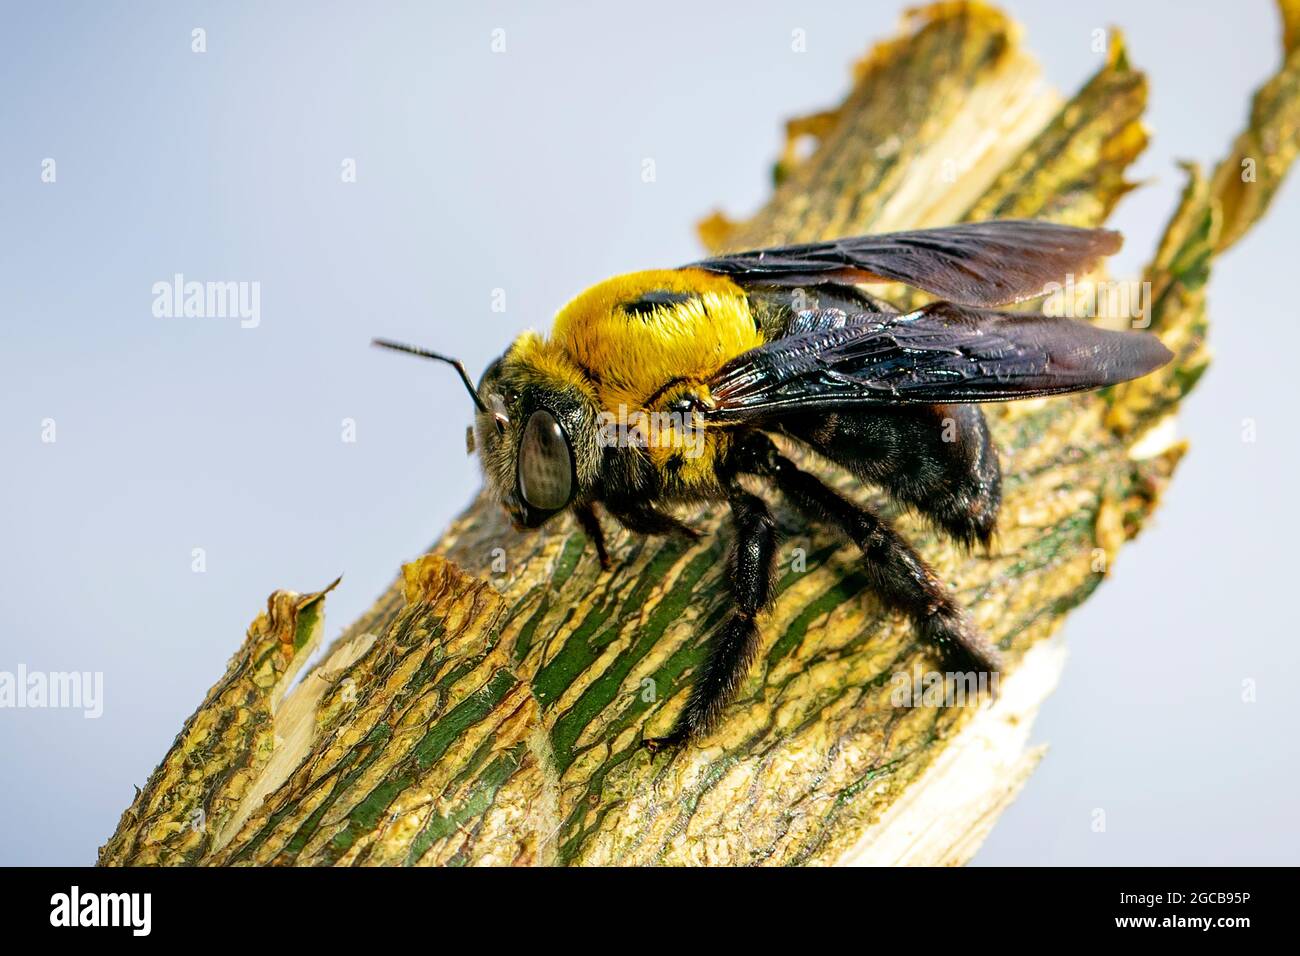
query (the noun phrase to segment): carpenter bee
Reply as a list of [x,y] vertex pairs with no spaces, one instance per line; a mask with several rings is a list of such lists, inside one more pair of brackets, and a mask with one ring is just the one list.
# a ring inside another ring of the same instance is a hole
[[[758,643],[757,619],[771,596],[777,533],[768,504],[740,482],[747,475],[774,488],[805,518],[834,526],[861,549],[868,577],[885,605],[908,616],[923,636],[968,667],[991,672],[1000,666],[998,650],[974,629],[953,596],[911,546],[876,511],[846,498],[787,458],[770,436],[801,443],[924,517],[962,546],[987,545],[997,525],[1001,469],[979,403],[1090,390],[1133,379],[1164,365],[1172,355],[1153,335],[1105,330],[1067,319],[991,308],[1044,294],[1046,283],[1089,268],[1122,244],[1118,232],[1007,219],[774,248],[708,258],[679,269],[644,271],[609,279],[586,290],[557,313],[550,335],[525,332],[486,371],[476,388],[458,360],[384,340],[374,344],[448,362],[457,369],[477,409],[468,443],[477,449],[488,485],[518,528],[536,528],[563,511],[572,511],[607,569],[609,560],[596,506],[633,533],[697,535],[666,508],[679,503],[727,502],[736,534],[727,570],[735,604],[716,632],[671,734],[644,741],[652,750],[698,738],[714,725],[748,669]],[[903,313],[859,286],[897,281],[936,297],[931,304]]]

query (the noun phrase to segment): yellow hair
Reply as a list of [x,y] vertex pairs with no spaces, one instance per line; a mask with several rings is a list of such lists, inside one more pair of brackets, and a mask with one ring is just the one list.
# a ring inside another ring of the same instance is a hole
[[[706,383],[725,362],[764,343],[744,292],[728,278],[696,269],[639,272],[613,278],[587,289],[559,311],[549,338],[530,331],[518,337],[507,355],[512,366],[541,381],[578,390],[616,421],[643,420],[689,393],[706,405],[711,399]],[[659,435],[660,443],[642,451],[671,482],[674,491],[688,496],[716,482],[716,464],[732,440],[726,430],[676,422]],[[626,309],[648,293],[687,293],[688,299]]]
[[[596,381],[602,407],[614,412],[621,404],[635,410],[671,380],[679,378],[702,383],[731,358],[763,343],[743,291],[726,277],[691,269],[643,271],[613,278],[587,289],[558,313],[550,340]],[[648,312],[626,313],[620,306],[653,291],[692,294],[690,301],[661,305]]]

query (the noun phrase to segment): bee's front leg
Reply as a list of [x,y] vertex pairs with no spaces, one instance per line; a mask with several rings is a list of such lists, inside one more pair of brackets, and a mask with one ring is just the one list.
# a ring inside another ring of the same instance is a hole
[[622,506],[606,503],[612,516],[629,530],[639,534],[650,535],[660,535],[679,534],[692,541],[699,539],[699,533],[672,515],[659,511],[647,504],[639,504]]
[[736,537],[729,561],[728,574],[735,603],[734,609],[710,641],[705,660],[695,677],[685,708],[671,733],[665,737],[645,739],[644,745],[652,751],[684,743],[705,733],[715,725],[724,707],[732,698],[751,665],[759,641],[755,617],[770,601],[776,540],[775,523],[765,502],[735,485],[727,491]]
[[585,503],[575,508],[575,515],[584,532],[596,549],[601,568],[606,571],[610,570],[611,562],[607,549],[604,534],[597,515],[591,503]]

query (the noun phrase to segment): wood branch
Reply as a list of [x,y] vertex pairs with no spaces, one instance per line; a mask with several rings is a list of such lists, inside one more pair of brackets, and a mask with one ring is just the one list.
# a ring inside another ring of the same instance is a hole
[[[1257,95],[1249,126],[1211,179],[1190,168],[1184,197],[1144,277],[1153,291],[1150,326],[1177,354],[1163,372],[1109,393],[1008,404],[988,409],[1006,478],[998,542],[991,554],[967,554],[822,463],[809,462],[842,489],[883,509],[955,590],[1010,662],[999,695],[966,702],[900,699],[900,677],[931,675],[942,665],[902,618],[881,610],[851,548],[778,507],[782,542],[776,603],[762,620],[762,653],[721,726],[695,747],[652,756],[639,741],[670,729],[707,638],[727,607],[724,556],[730,540],[715,508],[683,516],[705,533],[699,542],[613,536],[614,570],[603,573],[581,530],[567,517],[528,537],[513,532],[495,505],[481,496],[286,696],[284,689],[320,639],[324,595],[278,592],[100,853],[101,864],[318,864],[964,863],[1038,761],[1026,744],[1033,715],[1058,678],[1065,654],[1053,631],[1110,573],[1121,546],[1147,523],[1184,450],[1169,428],[1180,402],[1207,364],[1204,288],[1213,259],[1260,217],[1300,146],[1300,57],[1289,25],[1284,66]],[[1000,216],[1039,217],[1083,225],[1099,225],[1129,187],[1123,172],[1144,146],[1145,81],[1115,33],[1104,68],[1068,103],[1043,85],[1011,22],[982,4],[941,3],[908,15],[899,36],[868,53],[842,106],[791,123],[772,201],[747,222],[712,216],[700,229],[711,251]],[[1298,23],[1296,0],[1286,0],[1286,24]],[[1253,181],[1237,172],[1252,157]]]

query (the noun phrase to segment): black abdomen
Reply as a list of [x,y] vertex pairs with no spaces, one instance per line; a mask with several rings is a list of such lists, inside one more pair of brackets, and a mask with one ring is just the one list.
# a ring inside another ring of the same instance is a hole
[[782,419],[779,431],[801,441],[864,480],[885,490],[891,497],[928,517],[940,530],[964,544],[987,543],[995,527],[1000,498],[1000,468],[982,411],[975,405],[920,405],[796,414]]

